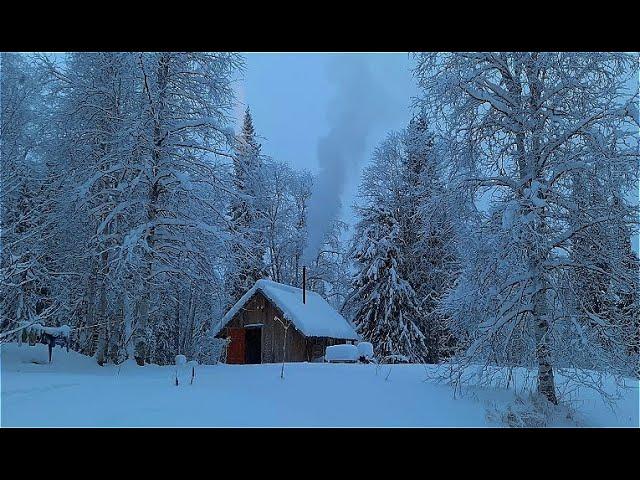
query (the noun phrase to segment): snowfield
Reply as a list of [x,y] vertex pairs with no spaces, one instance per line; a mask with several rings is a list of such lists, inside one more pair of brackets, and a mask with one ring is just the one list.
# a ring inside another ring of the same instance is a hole
[[[392,365],[376,369],[375,365],[298,363],[286,364],[284,381],[280,377],[280,364],[197,366],[194,385],[189,384],[190,370],[181,372],[181,386],[175,386],[175,367],[148,365],[140,368],[130,361],[122,365],[100,367],[90,358],[59,348],[54,349],[53,364],[47,364],[47,346],[3,344],[1,348],[1,426],[6,427],[18,426],[83,427],[148,426],[225,427],[351,427],[480,427],[505,425],[505,412],[512,411],[511,419],[529,418],[530,403],[518,401],[513,391],[502,388],[468,388],[462,397],[454,398],[452,387],[424,378],[437,367],[420,365]],[[621,399],[610,409],[591,390],[581,390],[570,412],[562,406],[545,419],[546,426],[593,426],[638,427],[638,381],[629,380],[630,388],[623,390]]]

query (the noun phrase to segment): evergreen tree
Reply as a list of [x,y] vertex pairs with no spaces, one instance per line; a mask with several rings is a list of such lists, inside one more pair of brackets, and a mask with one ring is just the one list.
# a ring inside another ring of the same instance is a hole
[[392,212],[383,206],[371,206],[361,211],[361,218],[356,227],[356,241],[353,254],[358,270],[353,282],[354,294],[351,298],[353,322],[363,339],[372,343],[378,358],[399,359],[403,357],[412,362],[425,362],[427,347],[425,343],[425,337],[418,326],[421,314],[415,292],[407,281],[401,278],[399,268],[401,262],[399,244],[400,227]]
[[[573,211],[569,218],[573,229],[578,230],[572,239],[569,257],[575,267],[567,277],[568,287],[567,296],[573,303],[567,311],[573,322],[580,325],[585,335],[592,335],[591,341],[600,347],[597,357],[592,350],[585,353],[579,348],[571,353],[573,362],[585,368],[597,368],[597,363],[607,356],[620,356],[621,358],[609,360],[618,364],[625,364],[637,354],[640,346],[638,342],[638,300],[637,291],[639,267],[638,258],[631,248],[631,230],[628,226],[633,216],[633,212],[617,191],[607,192],[598,176],[585,177],[576,173],[571,177],[572,200],[578,208]],[[611,334],[611,327],[625,333],[626,349],[615,344],[621,339]],[[614,216],[614,222],[592,222],[595,213],[600,217]]]
[[234,267],[230,276],[230,290],[231,304],[235,303],[255,282],[266,274],[264,259],[265,247],[263,226],[265,222],[264,201],[263,196],[264,176],[262,169],[261,146],[257,140],[249,107],[246,108],[242,129],[236,140],[235,154],[233,158],[233,180],[236,196],[232,201],[231,208],[231,232],[233,236],[232,255],[234,262]]
[[365,170],[360,188],[360,197],[363,203],[356,211],[359,217],[354,234],[352,251],[356,272],[352,281],[352,291],[347,300],[345,308],[362,337],[373,344],[377,355],[383,357],[399,355],[413,362],[424,362],[429,356],[425,336],[420,327],[423,315],[416,292],[404,276],[408,269],[405,262],[412,262],[411,258],[404,257],[405,241],[402,237],[402,224],[407,207],[404,187],[406,162],[403,158],[401,135],[391,134],[375,151],[372,165]]
[[444,165],[437,152],[435,137],[428,127],[428,122],[424,112],[419,112],[411,121],[404,134],[403,174],[405,178],[404,207],[400,213],[401,217],[403,244],[403,277],[409,281],[416,293],[423,316],[420,323],[422,331],[426,334],[429,353],[428,358],[429,363],[435,363],[449,354],[452,340],[446,326],[446,316],[439,307],[443,297],[453,284],[457,267],[456,234],[454,227],[454,211],[458,210],[451,201],[451,196],[445,187],[444,179],[446,172]]

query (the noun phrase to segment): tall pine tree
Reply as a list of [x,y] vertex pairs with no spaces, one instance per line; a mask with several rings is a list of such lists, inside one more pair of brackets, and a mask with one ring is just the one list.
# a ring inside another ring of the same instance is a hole
[[265,224],[265,214],[261,197],[262,171],[261,146],[257,140],[252,117],[248,106],[244,116],[242,129],[236,140],[236,146],[233,161],[233,181],[235,196],[231,204],[231,213],[232,255],[233,265],[230,275],[230,291],[231,303],[235,303],[255,282],[266,274],[264,262],[265,247],[264,234],[261,227]]

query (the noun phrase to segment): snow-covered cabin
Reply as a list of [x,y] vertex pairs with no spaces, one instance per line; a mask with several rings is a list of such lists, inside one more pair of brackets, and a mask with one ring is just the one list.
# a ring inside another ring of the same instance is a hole
[[[227,353],[227,363],[241,364],[282,362],[284,349],[285,360],[289,362],[314,361],[324,357],[326,346],[349,343],[355,343],[359,338],[353,327],[319,294],[306,290],[306,303],[303,303],[302,289],[278,283],[263,278],[256,282],[225,315],[217,326],[215,331],[216,337],[231,338]],[[285,334],[286,325],[286,348],[284,348]]]

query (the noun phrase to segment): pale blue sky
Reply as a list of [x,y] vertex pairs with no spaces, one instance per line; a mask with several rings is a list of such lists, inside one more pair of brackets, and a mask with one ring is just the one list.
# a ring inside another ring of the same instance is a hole
[[[317,147],[319,139],[328,133],[332,125],[328,117],[328,107],[339,85],[330,80],[329,67],[338,57],[358,56],[365,61],[378,86],[384,88],[384,120],[368,133],[366,152],[360,160],[357,169],[349,172],[346,189],[343,195],[343,218],[349,222],[352,216],[350,206],[354,203],[361,170],[376,146],[390,130],[403,128],[409,120],[411,99],[417,94],[416,84],[411,74],[412,61],[407,53],[247,53],[244,81],[238,82],[238,98],[241,104],[236,115],[241,117],[245,104],[250,105],[257,133],[262,136],[263,154],[288,163],[298,169],[306,169],[316,174],[318,170]],[[381,103],[378,96],[373,101]]]
[[[368,134],[366,153],[361,160],[356,171],[351,171],[347,183],[347,187],[342,196],[343,208],[342,216],[347,222],[353,223],[351,206],[356,200],[357,187],[363,166],[368,162],[375,147],[389,131],[403,128],[409,120],[411,99],[418,93],[415,80],[411,74],[413,62],[407,53],[245,53],[246,69],[243,81],[238,83],[239,105],[237,114],[240,118],[246,104],[251,108],[257,133],[262,136],[263,153],[272,157],[286,162],[298,169],[306,169],[316,174],[318,170],[317,148],[318,140],[329,132],[331,125],[327,115],[329,104],[338,86],[330,81],[329,66],[338,56],[359,56],[365,60],[375,78],[386,91],[385,120]],[[638,236],[633,237],[634,250],[638,251]]]

